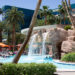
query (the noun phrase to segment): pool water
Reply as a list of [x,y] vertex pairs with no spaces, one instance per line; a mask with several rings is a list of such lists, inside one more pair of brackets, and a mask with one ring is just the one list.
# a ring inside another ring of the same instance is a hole
[[[57,69],[66,69],[75,70],[75,64],[62,64],[54,62],[52,58],[46,58],[46,56],[30,56],[22,55],[19,61],[19,63],[54,63],[52,64],[56,65]],[[11,57],[4,58],[0,58],[0,62],[4,63],[11,62],[12,62],[12,61],[14,57],[15,56],[11,56]]]

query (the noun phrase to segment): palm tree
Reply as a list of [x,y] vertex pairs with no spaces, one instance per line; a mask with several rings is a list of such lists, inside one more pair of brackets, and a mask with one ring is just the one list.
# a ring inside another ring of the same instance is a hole
[[2,42],[2,32],[4,27],[4,23],[0,21],[0,42]]
[[21,55],[26,47],[27,44],[30,39],[33,29],[34,26],[36,22],[38,11],[40,7],[42,0],[38,0],[37,6],[33,16],[32,19],[28,33],[28,34],[22,45],[19,50],[17,54],[12,62],[14,63],[18,63],[18,61]]
[[44,21],[46,26],[47,22],[47,15],[49,15],[49,11],[50,12],[48,8],[48,6],[44,6],[42,7],[44,8],[40,9],[39,13],[40,11],[40,16],[43,17],[44,17],[45,21]]
[[3,12],[1,8],[0,9],[0,14],[4,13]]
[[15,40],[16,42],[15,37],[15,31],[16,33],[15,29],[17,25],[23,24],[24,20],[24,15],[22,11],[18,11],[18,9],[14,7],[11,8],[13,9],[6,10],[8,11],[4,14],[6,18],[5,20],[7,23],[7,25],[11,25],[13,27],[12,30],[12,38],[13,50],[14,52],[15,46]]
[[11,31],[12,27],[11,26],[7,26],[6,22],[5,25],[4,31],[7,35],[7,41],[8,45],[12,45],[12,40],[9,38],[11,38],[12,30]]
[[58,8],[58,12],[59,10],[60,15],[63,19],[64,20],[64,24],[65,24],[65,20],[67,13],[66,15],[66,11],[61,4],[60,6],[59,4]]
[[63,18],[62,19],[61,15],[57,15],[59,16],[55,16],[55,22],[56,24],[60,24],[60,26]]
[[[0,42],[2,42],[2,34],[3,26],[3,22],[0,21]],[[1,8],[0,9],[0,14],[4,13],[3,12]]]
[[68,0],[69,7],[72,12],[71,3],[70,5],[70,0]]
[[69,11],[67,1],[65,0],[65,8],[67,12],[67,13],[72,25],[73,30],[74,28],[74,22],[73,17]]
[[47,16],[47,20],[48,24],[54,24],[55,22],[55,17],[56,19],[55,15],[51,14]]

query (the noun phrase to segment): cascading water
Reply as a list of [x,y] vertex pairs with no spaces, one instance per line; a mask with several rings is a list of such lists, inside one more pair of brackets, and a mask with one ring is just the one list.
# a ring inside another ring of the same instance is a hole
[[[31,38],[29,45],[29,53],[28,54],[29,56],[34,55],[46,55],[46,47],[45,46],[46,40],[48,33],[49,32],[43,33],[42,35],[42,39],[43,37],[41,47],[42,47],[41,52],[41,54],[39,53],[37,48],[36,48],[32,46],[38,43],[35,43],[36,38],[38,34],[34,34]],[[39,50],[40,50],[40,49],[39,48]]]
[[37,34],[34,34],[31,38],[29,45],[29,51],[28,55],[31,56],[33,53],[34,48],[33,45],[35,41]]
[[42,34],[43,38],[42,45],[42,55],[46,55],[46,49],[45,44],[48,33],[47,31],[46,33],[44,33]]

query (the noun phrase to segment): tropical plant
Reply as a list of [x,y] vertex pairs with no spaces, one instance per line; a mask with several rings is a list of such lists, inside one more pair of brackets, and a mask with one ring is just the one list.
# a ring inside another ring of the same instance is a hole
[[72,29],[70,25],[68,25],[64,27],[65,30]]
[[[3,22],[0,21],[0,42],[2,42],[2,34],[3,26]],[[4,13],[3,12],[1,8],[0,9],[0,14]]]
[[62,0],[62,2],[65,2],[65,5],[63,5],[66,10],[67,13],[72,25],[73,30],[75,25],[74,19],[68,8],[68,4],[66,0],[64,1]]
[[[64,22],[65,25],[65,20],[67,15],[66,12],[66,11],[62,5],[59,5],[58,8],[58,12],[59,12],[61,17],[63,18]],[[64,3],[63,2],[63,4],[64,4]],[[62,21],[61,20],[61,22],[62,22]]]
[[71,3],[70,5],[70,0],[68,0],[69,7],[72,12]]
[[62,19],[61,15],[57,15],[59,16],[55,16],[55,22],[56,24],[60,24],[61,26],[62,22],[61,24],[63,17]]
[[55,15],[51,14],[47,16],[47,24],[55,24]]
[[[16,41],[16,45],[19,44],[20,44],[24,41],[25,35],[17,32],[15,37]],[[10,34],[11,32],[9,30],[8,34],[9,34],[7,39],[7,43],[11,45],[11,42],[12,38]]]
[[0,14],[4,13],[3,12],[1,8],[0,9]]
[[37,19],[36,24],[36,26],[43,26],[44,24],[44,19]]
[[52,14],[52,10],[48,8],[50,7],[47,6],[43,6],[43,8],[39,10],[39,14],[41,18],[42,17],[44,19],[44,23],[46,26],[47,22],[47,16]]
[[20,44],[23,43],[24,39],[26,35],[20,33],[16,33],[16,44]]
[[42,0],[38,0],[37,6],[33,16],[32,19],[28,33],[28,34],[24,41],[17,54],[12,62],[14,63],[18,63],[18,61],[21,55],[26,47],[26,46],[28,43],[28,42],[30,39],[33,29],[34,26],[36,22],[38,11],[40,7]]
[[0,20],[0,42],[2,42],[2,32],[4,28],[4,22],[1,22]]
[[14,7],[12,7],[12,8],[7,10],[7,11],[4,15],[6,19],[5,20],[7,23],[7,25],[11,25],[12,27],[12,38],[13,50],[15,49],[15,40],[16,42],[15,37],[15,33],[16,31],[15,30],[17,25],[24,24],[24,15],[22,11],[18,11],[18,9]]
[[61,59],[62,61],[71,62],[75,62],[75,53],[67,53],[69,54],[65,54]]

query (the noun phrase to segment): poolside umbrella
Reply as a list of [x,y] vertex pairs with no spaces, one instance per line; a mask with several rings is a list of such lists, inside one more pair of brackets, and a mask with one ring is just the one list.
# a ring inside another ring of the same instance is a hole
[[9,45],[7,45],[1,42],[0,45],[0,47],[9,47]]

